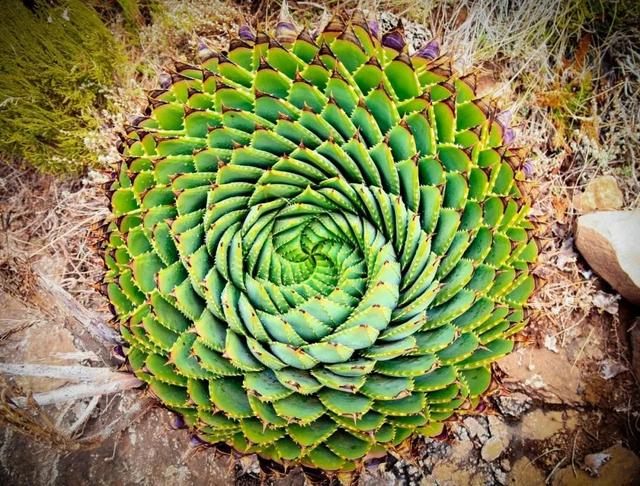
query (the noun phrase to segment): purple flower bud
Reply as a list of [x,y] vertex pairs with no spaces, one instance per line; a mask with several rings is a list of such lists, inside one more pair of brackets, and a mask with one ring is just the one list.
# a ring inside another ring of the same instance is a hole
[[292,23],[287,21],[280,21],[276,26],[276,37],[279,41],[284,42],[293,42],[297,36],[296,26]]
[[372,458],[365,461],[365,467],[370,470],[372,471],[377,469],[379,465],[385,463],[387,459],[386,454],[385,456]]
[[170,76],[167,72],[162,72],[159,76],[159,80],[161,88],[166,89],[170,87],[172,82],[171,74]]
[[203,40],[204,39],[199,39],[197,52],[196,54],[199,59],[204,60],[209,58],[213,53],[213,52]]
[[124,351],[124,350],[121,345],[117,345],[112,348],[111,353],[111,362],[115,365],[121,365],[126,362],[126,357]]
[[255,36],[251,29],[248,25],[243,25],[239,27],[238,34],[240,38],[241,39],[247,41],[255,41]]
[[486,408],[487,407],[486,402],[481,402],[476,406],[475,410],[479,412],[483,412]]
[[195,448],[198,447],[205,447],[210,445],[208,442],[202,439],[199,436],[195,435],[191,437],[190,441],[190,445]]
[[523,165],[522,167],[524,175],[528,178],[533,176],[534,171],[534,167],[532,163],[530,161],[526,161]]
[[505,127],[503,131],[503,144],[505,145],[509,145],[514,141],[516,137],[515,132],[512,128],[508,127]]
[[379,25],[376,19],[372,19],[367,21],[367,24],[371,33],[374,37],[378,37],[379,35]]
[[448,437],[448,433],[445,428],[439,435],[431,437],[433,439],[442,441],[447,439]]
[[506,110],[501,112],[497,115],[497,119],[500,124],[504,127],[508,127],[511,123],[512,117],[513,114],[511,110]]
[[382,42],[383,46],[391,48],[400,51],[404,48],[405,42],[404,38],[401,32],[397,30],[394,30],[382,36]]
[[186,423],[184,419],[181,415],[175,415],[171,423],[171,428],[174,430],[184,429],[187,427]]
[[416,54],[418,56],[423,58],[432,60],[437,58],[440,54],[440,46],[437,40],[432,40],[421,48]]

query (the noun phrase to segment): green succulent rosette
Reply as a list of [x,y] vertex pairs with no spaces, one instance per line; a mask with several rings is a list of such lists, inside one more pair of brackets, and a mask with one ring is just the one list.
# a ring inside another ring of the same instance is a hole
[[178,64],[165,88],[151,92],[148,113],[130,126],[123,147],[123,161],[111,188],[112,219],[108,229],[106,289],[126,341],[129,366],[165,406],[181,414],[199,438],[284,463],[300,463],[328,470],[350,470],[367,456],[384,452],[415,434],[436,435],[450,416],[475,405],[492,380],[490,364],[513,349],[512,335],[524,327],[524,306],[535,284],[527,266],[536,259],[536,246],[528,236],[527,208],[516,183],[518,157],[507,144],[508,130],[489,107],[475,97],[473,81],[455,76],[432,44],[410,56],[399,28],[379,38],[369,24],[355,17],[346,25],[334,21],[317,36],[303,34],[276,39],[247,32],[231,42],[228,52],[208,55],[201,66]]

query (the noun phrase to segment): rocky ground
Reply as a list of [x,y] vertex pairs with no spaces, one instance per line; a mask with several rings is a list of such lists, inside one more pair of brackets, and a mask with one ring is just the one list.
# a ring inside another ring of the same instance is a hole
[[[530,151],[528,182],[541,257],[535,271],[539,283],[529,311],[530,322],[514,353],[497,363],[495,389],[478,415],[459,416],[447,426],[446,434],[394,452],[387,461],[370,465],[359,478],[360,484],[485,485],[640,485],[640,320],[636,300],[640,259],[634,249],[630,223],[611,229],[617,210],[627,217],[638,204],[640,189],[631,152],[633,123],[608,105],[631,106],[621,113],[633,113],[635,98],[611,91],[620,84],[601,85],[610,98],[597,98],[592,117],[599,126],[595,141],[579,132],[557,144],[558,127],[546,105],[531,108],[519,116],[517,132]],[[257,484],[262,480],[282,484],[303,484],[304,478],[298,469],[281,478],[264,475],[256,456],[240,458],[192,445],[187,431],[173,428],[175,418],[138,389],[107,393],[106,382],[129,386],[120,376],[108,375],[108,379],[31,376],[21,376],[7,364],[89,366],[106,373],[120,362],[104,343],[109,316],[104,300],[93,284],[99,280],[101,266],[90,229],[106,216],[106,203],[99,188],[105,177],[92,171],[79,180],[61,180],[10,167],[0,168],[0,418],[0,484],[60,485],[129,484]],[[502,61],[503,71],[483,58],[485,72],[502,72],[497,81],[487,81],[488,91],[523,71],[529,61],[516,57]],[[153,26],[144,33],[148,48],[141,53],[161,65],[159,40],[164,36],[162,26]],[[188,18],[216,43],[223,43],[220,24],[210,21],[212,12]],[[444,45],[455,49],[455,39],[464,38],[469,52],[478,52],[480,29],[458,36],[444,30]],[[31,394],[57,403],[40,407],[10,408],[8,402]],[[126,112],[142,100],[137,90],[155,79],[138,80],[134,97],[126,90],[117,94]],[[66,401],[54,394],[71,386],[92,387],[89,397]],[[175,28],[176,20],[167,26],[180,49],[187,50],[195,40]],[[417,23],[406,24],[416,43],[432,35]],[[483,11],[467,11],[467,21],[483,22]],[[525,89],[516,83],[502,97],[508,100]],[[184,20],[180,4],[173,4],[175,18]],[[397,17],[387,15],[382,21],[391,25]],[[123,120],[113,116],[106,124],[116,125]],[[598,220],[584,222],[582,214]],[[578,68],[568,63],[563,72]]]

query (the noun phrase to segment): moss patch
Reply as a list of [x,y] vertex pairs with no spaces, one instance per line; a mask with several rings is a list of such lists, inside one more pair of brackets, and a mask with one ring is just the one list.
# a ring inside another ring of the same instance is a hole
[[7,158],[27,160],[41,171],[60,174],[77,172],[85,166],[96,162],[96,155],[85,146],[84,140],[88,133],[99,128],[96,111],[107,106],[106,92],[113,83],[114,75],[125,62],[124,51],[94,9],[78,0],[63,1],[54,7],[45,6],[45,2],[36,1],[30,9],[18,0],[9,0],[3,3],[3,13],[0,24],[0,152]]

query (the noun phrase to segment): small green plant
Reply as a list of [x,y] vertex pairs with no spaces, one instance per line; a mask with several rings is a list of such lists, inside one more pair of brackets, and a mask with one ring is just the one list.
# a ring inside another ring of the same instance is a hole
[[367,458],[384,452],[416,434],[438,435],[451,415],[474,409],[491,382],[491,363],[513,350],[512,336],[525,326],[523,307],[535,284],[527,268],[537,255],[518,185],[518,156],[510,147],[512,132],[492,108],[475,98],[473,78],[456,77],[434,42],[409,56],[400,27],[379,38],[376,25],[356,15],[347,26],[334,19],[319,35],[293,35],[290,24],[278,24],[277,39],[243,28],[226,53],[205,54],[202,66],[179,64],[162,88],[152,92],[148,113],[134,121],[123,144],[123,161],[111,188],[112,219],[108,227],[106,291],[118,317],[129,366],[165,406],[179,413],[202,442],[231,444],[238,451],[257,454],[281,463],[299,463],[327,470],[351,471]]
[[57,2],[57,6],[51,7],[48,2],[35,1],[30,9],[20,0],[3,1],[0,25],[0,115],[3,121],[0,127],[0,152],[4,157],[26,161],[42,171],[60,174],[77,172],[87,165],[96,162],[96,154],[85,145],[85,137],[99,128],[97,112],[106,106],[105,91],[113,84],[114,74],[126,62],[121,48],[95,11],[83,2],[76,0]]

